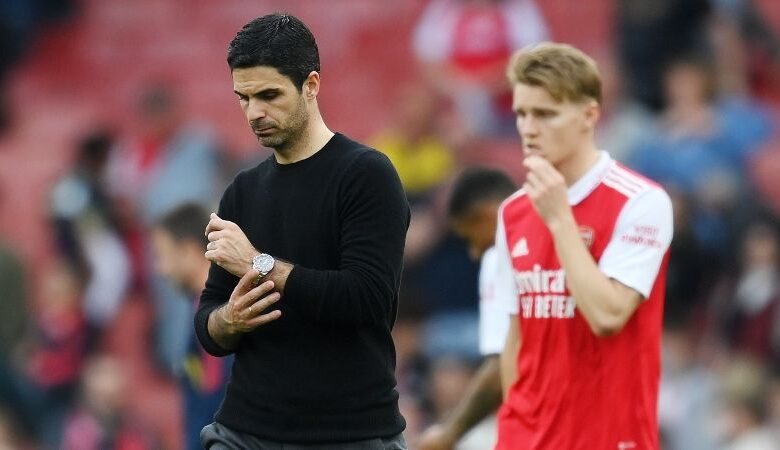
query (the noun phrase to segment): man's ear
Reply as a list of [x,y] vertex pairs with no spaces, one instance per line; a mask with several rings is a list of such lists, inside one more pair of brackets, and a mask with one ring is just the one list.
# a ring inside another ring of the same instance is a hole
[[312,71],[305,80],[303,84],[302,93],[304,95],[309,99],[315,99],[318,94],[320,86],[320,77],[318,72]]

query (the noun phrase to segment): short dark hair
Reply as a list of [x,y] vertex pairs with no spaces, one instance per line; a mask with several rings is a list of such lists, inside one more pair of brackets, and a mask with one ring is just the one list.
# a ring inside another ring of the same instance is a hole
[[236,35],[228,47],[227,61],[231,71],[240,68],[249,68],[259,66],[269,66],[275,68],[283,75],[290,79],[300,92],[304,82],[312,71],[320,72],[320,63],[318,49],[315,39],[308,27],[299,19],[291,15],[280,13],[274,13],[257,18],[246,24]]
[[479,203],[492,200],[501,201],[513,193],[517,188],[514,182],[502,170],[482,167],[472,167],[463,171],[454,182],[448,206],[448,214],[450,219],[457,219],[468,213]]
[[187,203],[180,205],[164,215],[157,221],[155,225],[164,231],[170,234],[174,240],[178,242],[186,240],[191,240],[202,244],[204,250],[209,241],[204,233],[206,227],[209,221],[209,213],[203,206],[193,203]]

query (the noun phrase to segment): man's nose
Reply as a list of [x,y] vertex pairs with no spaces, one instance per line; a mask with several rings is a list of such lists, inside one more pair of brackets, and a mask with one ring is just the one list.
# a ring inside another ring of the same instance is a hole
[[265,118],[267,114],[265,106],[262,102],[251,99],[250,100],[246,110],[246,116],[249,121],[253,121]]

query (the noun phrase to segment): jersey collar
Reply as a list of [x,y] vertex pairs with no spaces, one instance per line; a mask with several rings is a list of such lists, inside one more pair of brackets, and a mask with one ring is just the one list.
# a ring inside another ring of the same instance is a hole
[[578,204],[586,198],[601,182],[609,168],[612,160],[609,154],[605,151],[601,150],[597,161],[584,175],[568,188],[567,193],[569,204],[573,206]]

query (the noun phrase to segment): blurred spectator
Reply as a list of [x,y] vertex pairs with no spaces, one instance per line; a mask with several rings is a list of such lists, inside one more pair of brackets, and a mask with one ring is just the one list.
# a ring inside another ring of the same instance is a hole
[[511,92],[505,76],[506,62],[513,51],[529,44],[548,39],[547,24],[533,0],[433,0],[426,7],[414,32],[414,53],[423,66],[424,72],[432,87],[442,93],[453,102],[465,126],[476,134],[483,135],[498,134],[511,135],[515,132],[513,115],[511,109]]
[[[14,251],[5,240],[6,234],[0,240],[0,315],[3,319],[0,323],[0,371],[3,371],[2,366],[8,363],[13,353],[18,347],[28,329],[28,309],[25,282],[25,272],[22,262]],[[0,188],[0,211],[3,211],[3,193]]]
[[602,81],[602,92],[601,113],[596,134],[598,148],[608,151],[611,157],[618,161],[623,162],[629,161],[638,143],[648,138],[649,128],[647,124],[653,122],[653,117],[650,111],[635,99],[629,96],[624,92],[625,84],[621,73],[610,55],[602,55],[598,60],[600,76]]
[[765,19],[763,12],[752,0],[712,0],[715,12],[710,23],[709,38],[717,58],[717,72],[721,89],[731,94],[746,97],[756,96],[776,104],[780,99],[780,90],[777,85],[780,80],[780,40]]
[[29,432],[36,434],[47,447],[59,448],[63,418],[72,401],[85,354],[85,344],[86,329],[81,309],[82,286],[78,277],[63,261],[57,260],[45,271],[37,294],[38,304],[34,306],[35,325],[25,345],[25,358],[17,364],[9,365],[5,372],[0,371],[0,403],[9,405]]
[[668,191],[673,204],[674,236],[670,248],[671,255],[667,271],[666,288],[667,301],[665,303],[664,314],[665,322],[673,322],[691,326],[705,313],[707,297],[710,293],[707,287],[711,287],[720,271],[723,262],[713,254],[704,249],[695,238],[693,228],[692,206],[688,198],[673,188]]
[[141,94],[139,109],[140,132],[126,140],[110,163],[110,177],[114,199],[119,205],[126,238],[130,244],[136,277],[150,288],[156,311],[156,354],[163,368],[173,373],[179,373],[192,331],[190,300],[168,282],[153,275],[151,248],[146,232],[161,216],[183,203],[192,202],[211,208],[223,187],[219,175],[218,146],[210,131],[199,125],[185,123],[186,113],[179,104],[173,91],[163,83],[148,86]]
[[409,86],[401,93],[396,114],[396,124],[390,128],[383,131],[371,140],[370,145],[388,155],[399,174],[402,184],[412,204],[424,200],[451,175],[455,164],[455,158],[442,134],[442,130],[437,128],[437,120],[441,113],[440,103],[434,94],[421,86]]
[[[209,212],[194,204],[184,204],[161,218],[153,229],[153,239],[158,273],[177,284],[196,305],[206,282],[211,264],[203,255],[206,250],[207,241],[204,231],[209,221]],[[183,371],[180,384],[182,390],[186,449],[197,450],[202,448],[199,437],[201,429],[213,422],[215,413],[224,398],[226,382],[232,365],[233,356],[219,358],[206,354],[193,334],[183,364]],[[188,317],[193,321],[194,309]]]
[[658,111],[664,106],[663,84],[664,70],[670,62],[684,54],[701,51],[707,48],[706,25],[711,9],[710,0],[618,0],[617,5],[616,27],[617,31],[616,39],[621,71],[625,74],[627,94],[651,110]]
[[717,380],[708,368],[701,364],[697,350],[696,338],[692,329],[675,316],[665,321],[662,342],[662,370],[659,394],[659,428],[666,442],[665,450],[712,450],[715,446],[714,438],[717,425],[714,412],[717,405]]
[[719,303],[716,297],[713,302],[722,331],[721,336],[724,342],[735,352],[750,355],[760,361],[768,362],[774,357],[780,361],[780,237],[777,227],[765,221],[756,221],[745,229],[738,253],[739,261],[739,270],[736,279],[724,279],[723,283],[730,285]]
[[156,448],[153,438],[128,418],[125,405],[128,377],[125,367],[117,360],[108,356],[97,356],[88,363],[82,378],[82,392],[80,404],[71,412],[66,422],[62,450],[100,450],[104,449],[121,450],[140,450]]
[[11,110],[6,91],[6,82],[9,72],[25,53],[44,24],[69,18],[75,12],[75,3],[71,0],[0,0],[0,136],[11,123]]
[[90,338],[97,338],[102,330],[111,324],[117,314],[130,282],[130,262],[128,252],[122,240],[114,208],[109,199],[106,184],[106,166],[113,143],[111,135],[105,131],[95,131],[84,136],[79,143],[76,161],[70,172],[57,182],[51,194],[51,216],[57,239],[57,247],[71,267],[77,268],[85,283],[83,307],[92,332]]
[[757,148],[753,140],[748,141],[751,145],[744,145],[734,131],[736,127],[731,123],[737,116],[717,108],[716,100],[718,95],[711,65],[705,56],[687,56],[670,64],[664,76],[664,88],[667,104],[652,134],[653,137],[638,145],[629,163],[640,172],[690,198],[695,208],[692,212],[694,235],[705,249],[723,254],[730,249],[734,238],[730,214],[735,212],[741,198],[745,196],[747,189],[745,170],[748,157]]
[[767,421],[767,377],[763,367],[748,360],[738,358],[727,367],[721,381],[721,388],[723,392],[724,404],[721,411],[723,427],[719,430],[724,440],[723,450],[780,450],[780,442],[775,434],[769,427]]

